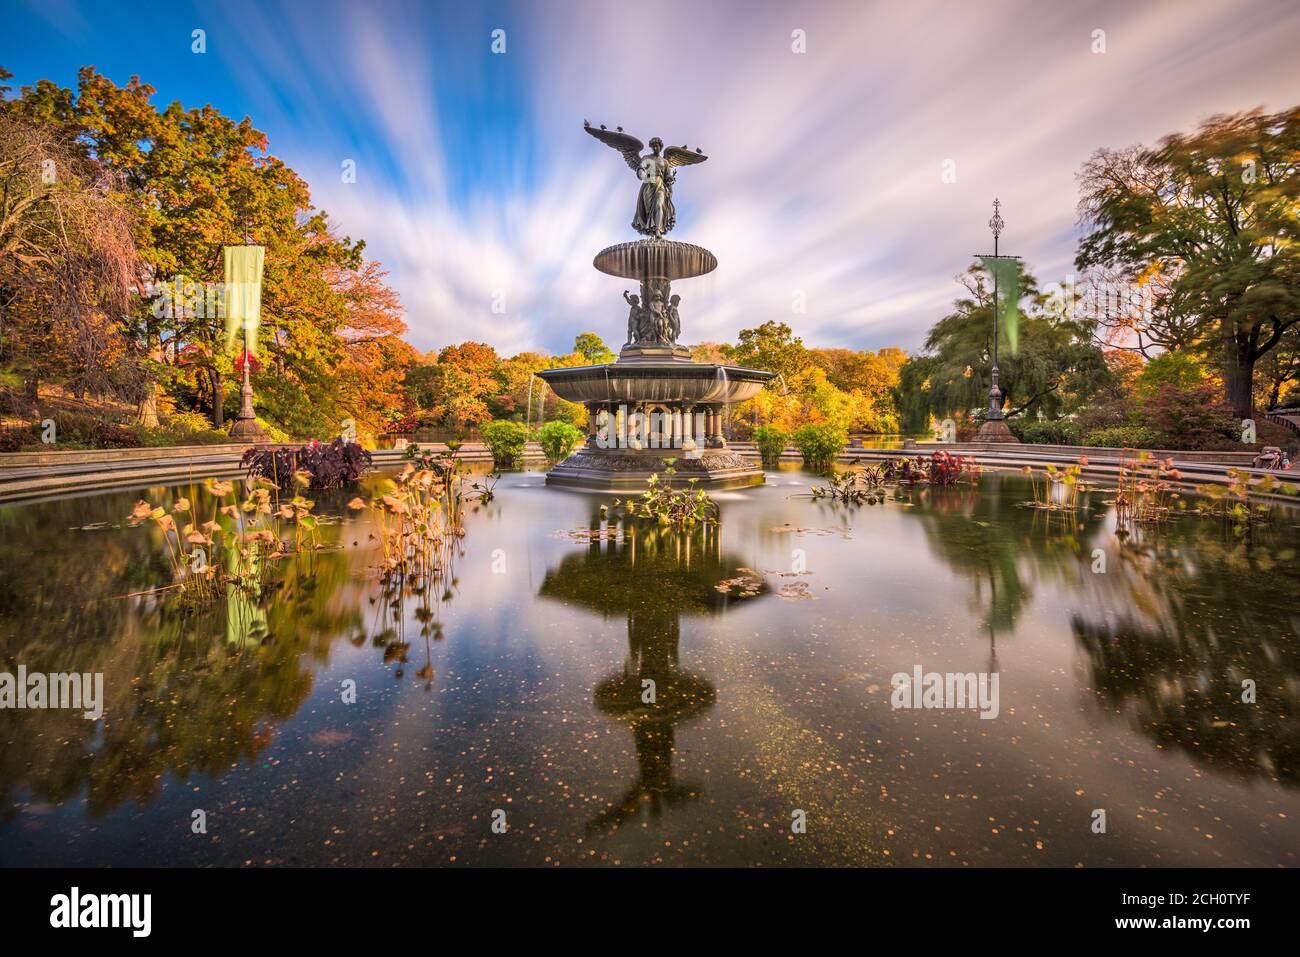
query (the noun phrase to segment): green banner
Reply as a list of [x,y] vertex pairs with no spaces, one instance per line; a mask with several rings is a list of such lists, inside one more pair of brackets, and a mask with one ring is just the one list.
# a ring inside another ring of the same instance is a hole
[[224,251],[226,325],[226,351],[233,349],[237,339],[242,341],[246,332],[249,352],[255,355],[257,351],[257,332],[260,319],[260,301],[265,249],[260,246],[225,246]]
[[1016,258],[1006,257],[981,256],[981,260],[984,266],[995,279],[997,291],[997,302],[994,307],[998,310],[999,339],[1005,336],[1011,354],[1016,355],[1018,351],[1018,303],[1020,295],[1019,282],[1019,266]]

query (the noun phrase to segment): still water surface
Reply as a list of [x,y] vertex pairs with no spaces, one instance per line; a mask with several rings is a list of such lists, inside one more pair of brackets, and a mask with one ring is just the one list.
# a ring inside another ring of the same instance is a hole
[[[235,598],[206,614],[180,618],[144,591],[169,579],[152,530],[123,523],[139,495],[164,503],[191,489],[155,489],[0,508],[0,670],[104,672],[105,720],[56,711],[0,711],[0,864],[17,865],[821,864],[826,865],[1296,865],[1300,838],[1300,569],[1294,512],[1247,540],[1198,518],[1122,541],[1100,490],[1072,520],[1020,507],[1029,489],[1017,476],[985,475],[980,487],[922,491],[883,506],[846,508],[806,497],[814,476],[791,470],[769,473],[766,487],[719,493],[721,524],[685,535],[644,528],[589,542],[605,497],[546,489],[538,472],[505,475],[495,500],[473,514],[447,590],[388,602],[376,587],[370,519],[343,508],[351,494],[316,495],[330,548],[284,566],[282,586],[258,602]],[[924,671],[999,673],[999,716],[986,721],[974,711],[891,708],[891,675]],[[207,834],[192,833],[193,811],[206,812]],[[806,834],[790,833],[795,810],[806,812]],[[1106,810],[1106,834],[1093,833],[1094,810]],[[1241,702],[1244,680],[1255,682],[1257,703]],[[343,703],[344,682],[356,682],[356,704]],[[505,811],[506,834],[491,830],[496,810]]]

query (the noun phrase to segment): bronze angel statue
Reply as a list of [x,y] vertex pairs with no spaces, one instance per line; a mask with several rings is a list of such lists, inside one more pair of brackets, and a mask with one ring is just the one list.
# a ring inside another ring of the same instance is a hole
[[642,182],[632,227],[642,235],[660,238],[675,226],[675,210],[672,199],[672,191],[675,180],[674,167],[698,164],[709,158],[698,149],[692,152],[686,147],[670,147],[665,150],[661,138],[655,137],[649,141],[650,152],[642,157],[643,144],[639,139],[623,132],[621,126],[615,131],[608,130],[603,126],[596,128],[585,122],[586,131],[605,144],[619,151],[630,168],[634,171]]

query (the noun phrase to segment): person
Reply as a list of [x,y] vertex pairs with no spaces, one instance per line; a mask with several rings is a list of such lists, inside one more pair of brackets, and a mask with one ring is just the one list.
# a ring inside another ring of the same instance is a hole
[[1266,446],[1253,460],[1252,467],[1263,469],[1290,469],[1290,463],[1281,448],[1274,446]]

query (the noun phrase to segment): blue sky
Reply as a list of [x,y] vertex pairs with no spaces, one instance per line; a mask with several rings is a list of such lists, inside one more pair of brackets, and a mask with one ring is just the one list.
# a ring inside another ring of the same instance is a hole
[[[157,103],[211,104],[266,131],[273,151],[308,179],[315,203],[384,263],[406,306],[411,342],[425,350],[472,337],[509,354],[532,347],[567,352],[577,331],[594,330],[616,344],[625,325],[624,282],[593,271],[591,257],[603,246],[636,238],[630,227],[637,182],[618,156],[581,132],[583,119],[705,149],[710,161],[678,173],[676,239],[706,245],[720,260],[716,274],[680,283],[684,341],[732,341],[739,328],[780,319],[814,345],[915,348],[958,291],[953,278],[986,244],[991,200],[1003,202],[1005,250],[1023,255],[1043,286],[1070,274],[1077,232],[1075,172],[1095,148],[1153,141],[1217,112],[1300,104],[1300,4],[1287,0],[1061,4],[983,0],[968,3],[728,2],[550,0],[525,3],[258,2],[119,4],[40,0],[7,9],[0,58],[19,86],[43,77],[72,86],[79,66],[91,64],[120,84],[136,73],[158,89]],[[206,30],[207,53],[191,53],[194,29]],[[505,54],[492,53],[492,31],[505,30]],[[343,183],[343,161],[356,161],[357,181]],[[794,52],[793,31],[804,31],[806,52]],[[1094,52],[1097,30],[1105,31],[1105,53]]]

